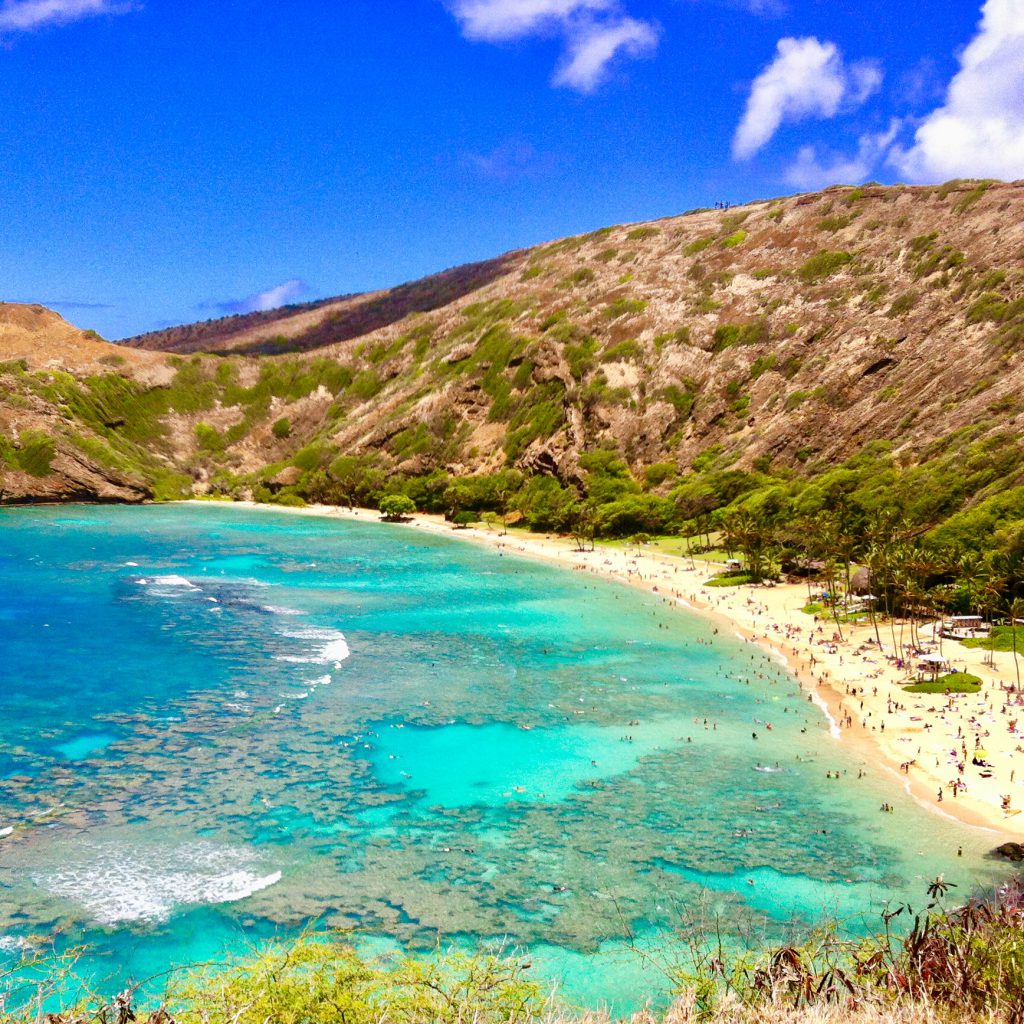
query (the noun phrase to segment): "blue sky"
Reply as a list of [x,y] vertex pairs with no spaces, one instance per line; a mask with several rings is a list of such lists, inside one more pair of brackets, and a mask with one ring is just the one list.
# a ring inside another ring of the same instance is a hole
[[600,226],[676,214],[690,208],[802,191],[841,181],[941,181],[956,176],[1024,178],[1024,0],[597,0],[191,0],[0,0],[0,299],[49,303],[74,322],[112,338],[238,311],[393,285],[446,267]]

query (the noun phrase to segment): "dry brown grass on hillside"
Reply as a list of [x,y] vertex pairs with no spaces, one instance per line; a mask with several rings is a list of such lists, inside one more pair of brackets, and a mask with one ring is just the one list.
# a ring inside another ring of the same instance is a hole
[[82,330],[69,323],[58,314],[40,305],[0,303],[0,361],[25,360],[31,369],[59,369],[94,373],[124,368],[130,371],[148,370],[151,378],[154,370],[165,365],[166,359],[162,354],[146,353],[122,348],[105,341],[94,332]]
[[[516,1024],[1013,1024],[1000,1014],[952,1012],[921,1003],[892,1004],[822,1005],[796,1008],[774,1005],[752,1008],[736,1002],[726,1004],[709,1015],[700,1012],[692,995],[684,995],[663,1014],[640,1012],[620,1021],[603,1012],[588,1012],[577,1015],[555,1012],[543,1017],[517,1019]],[[116,1000],[109,1010],[101,1013],[70,1013],[46,1015],[40,1019],[42,1024],[127,1024],[131,1021],[139,1021],[143,1024],[177,1024],[175,1017],[162,1008],[146,1017],[138,1017],[127,1002]],[[6,1018],[0,1013],[0,1024],[27,1024],[23,1017]],[[475,1019],[459,1017],[449,1024],[476,1024]],[[377,1024],[389,1024],[389,1018],[384,1014]],[[425,1017],[422,1024],[436,1024]]]
[[[880,1004],[872,1003],[817,1005],[796,1008],[775,1004],[752,1008],[737,1001],[726,1003],[709,1016],[701,1014],[691,993],[680,998],[662,1015],[647,1013],[633,1014],[628,1024],[1005,1024],[1005,1018],[997,1014],[980,1014],[948,1011],[922,1003]],[[587,1014],[576,1018],[554,1017],[544,1024],[611,1024],[610,1017],[598,1014]]]
[[[30,316],[54,325],[53,338],[19,336],[5,357],[26,357],[35,369],[82,367],[81,378],[106,371],[164,385],[155,372],[181,373],[173,403],[159,423],[129,424],[135,410],[123,407],[99,428],[164,438],[167,469],[191,478],[201,491],[215,476],[244,494],[262,468],[298,457],[324,471],[340,455],[374,463],[385,474],[466,476],[513,468],[579,486],[583,455],[615,449],[639,479],[650,467],[667,465],[675,479],[696,472],[752,471],[812,476],[879,441],[902,467],[946,455],[950,447],[1008,451],[1024,433],[1024,184],[966,183],[940,187],[846,188],[594,231],[429,277],[388,291],[185,327],[135,341],[189,353],[208,346],[219,355],[166,363],[155,353],[105,348],[44,310]],[[46,413],[45,381],[24,384],[35,410]],[[63,431],[71,404],[48,410]],[[295,354],[253,358],[227,352],[267,353],[288,349]],[[1004,473],[1010,485],[1016,468],[1007,461]]]
[[[889,1004],[823,1005],[795,1008],[778,1005],[750,1008],[737,1002],[721,1007],[711,1017],[701,1016],[692,998],[683,998],[675,1003],[661,1018],[648,1014],[634,1015],[630,1024],[1005,1024],[1002,1015],[952,1012],[921,1003]],[[596,1017],[573,1024],[600,1024]]]

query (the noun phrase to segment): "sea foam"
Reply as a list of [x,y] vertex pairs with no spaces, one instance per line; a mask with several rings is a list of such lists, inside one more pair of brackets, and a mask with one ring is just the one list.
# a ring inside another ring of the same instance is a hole
[[280,882],[281,871],[263,873],[259,859],[251,851],[201,842],[169,849],[132,847],[114,843],[89,846],[80,859],[66,849],[64,863],[52,872],[33,874],[33,881],[46,891],[82,906],[96,922],[108,926],[126,922],[164,921],[179,907],[198,904],[219,904],[236,902]]
[[153,593],[161,593],[165,596],[186,592],[197,592],[202,589],[182,576],[172,574],[145,578],[141,578],[135,581],[138,585],[154,589]]
[[154,577],[152,581],[154,585],[181,587],[193,590],[201,589],[187,579],[179,575],[166,575]]
[[344,634],[336,630],[311,626],[281,631],[281,635],[290,639],[302,640],[317,646],[316,650],[301,654],[279,655],[276,660],[296,664],[313,664],[322,665],[339,663],[349,658],[351,652]]

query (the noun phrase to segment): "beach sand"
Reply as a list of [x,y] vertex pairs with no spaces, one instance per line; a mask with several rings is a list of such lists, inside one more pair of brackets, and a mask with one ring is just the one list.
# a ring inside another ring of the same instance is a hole
[[[949,696],[907,693],[903,685],[916,680],[915,665],[898,668],[889,623],[879,623],[880,648],[871,622],[842,626],[842,641],[831,618],[803,613],[809,597],[804,583],[713,588],[704,584],[722,566],[623,544],[599,545],[592,551],[579,551],[570,539],[483,526],[455,529],[440,516],[416,514],[406,527],[482,544],[626,583],[656,595],[668,604],[686,606],[782,657],[829,718],[834,739],[853,746],[866,762],[881,768],[922,804],[941,814],[1000,833],[994,841],[1024,836],[1024,718],[1024,698],[1012,692],[1016,677],[1012,653],[995,652],[993,665],[986,664],[990,652],[967,648],[947,638],[941,651],[955,669],[971,672],[983,680],[981,693]],[[245,506],[379,523],[380,512],[319,506],[290,510],[240,501]],[[984,748],[990,768],[971,764],[976,745]],[[931,642],[934,625],[921,626],[921,640]]]

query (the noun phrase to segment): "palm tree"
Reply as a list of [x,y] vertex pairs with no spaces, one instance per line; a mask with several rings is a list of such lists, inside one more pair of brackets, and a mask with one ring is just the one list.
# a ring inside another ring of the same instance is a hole
[[[890,566],[894,616],[899,610],[900,616],[899,641],[897,645],[900,657],[906,659],[904,643],[904,631],[909,622],[912,645],[914,641],[913,595],[914,587],[913,573],[911,567],[914,556],[913,545],[905,540],[901,540],[892,547]],[[895,640],[895,625],[893,631]]]
[[[989,552],[982,566],[977,569],[976,581],[978,610],[991,623],[995,612],[1003,602],[1009,580],[1007,572],[998,552]],[[990,639],[986,647],[987,651],[986,664],[994,667],[994,636],[990,631]]]
[[710,510],[702,510],[694,516],[694,520],[695,526],[698,532],[698,536],[703,535],[705,550],[710,550],[711,546],[711,532],[713,525],[713,518]]
[[839,563],[830,550],[823,559],[823,572],[830,599],[834,623],[840,640],[844,639],[841,623],[839,617],[839,596],[838,592],[839,582]]
[[896,574],[899,558],[899,545],[893,536],[879,535],[866,554],[865,559],[872,575],[872,589],[878,591],[883,604],[883,611],[889,622],[892,644],[894,652],[898,650],[898,645],[895,624],[897,603]]
[[948,570],[949,560],[946,552],[927,547],[915,542],[909,567],[914,580],[914,591],[920,618],[916,638],[919,646],[921,642],[920,628],[928,618],[937,618],[937,610],[935,602],[936,590],[936,581],[941,580]]
[[834,512],[836,553],[843,567],[845,587],[846,600],[848,603],[851,590],[854,555],[858,546],[853,511],[844,501],[839,505]]
[[967,551],[960,554],[957,560],[955,569],[960,589],[966,600],[969,614],[973,614],[981,608],[981,593],[990,576],[990,567],[983,556],[974,551]]
[[[1002,578],[993,571],[981,592],[980,601],[982,613],[991,622],[994,613],[1000,602],[1002,591]],[[987,656],[985,661],[990,667],[994,666],[994,653],[995,647],[994,636],[990,631],[990,638],[987,647]]]
[[933,611],[937,613],[939,617],[938,642],[938,650],[941,655],[943,651],[943,641],[945,634],[942,624],[945,619],[946,611],[954,608],[954,598],[946,584],[941,584],[931,588],[927,592],[927,597]]
[[803,574],[807,589],[807,603],[812,601],[812,581],[816,575],[814,568],[814,539],[817,529],[816,519],[809,516],[801,516],[796,518],[788,517],[780,524],[777,533],[778,539],[785,548],[785,553],[792,562]]
[[772,542],[765,550],[763,557],[763,561],[762,568],[766,579],[772,581],[776,581],[781,578],[783,559],[783,549],[777,544]]
[[1015,692],[1020,694],[1021,688],[1020,668],[1017,655],[1017,619],[1024,619],[1024,599],[1015,598],[1008,603],[1012,649],[1015,669],[1016,681]]
[[871,602],[869,610],[877,641],[881,649],[881,643],[877,617],[877,601],[881,599],[884,612],[889,619],[893,635],[893,647],[896,647],[893,623],[891,563],[897,536],[896,518],[893,512],[877,509],[864,523],[860,555],[861,560],[868,571],[871,591],[876,595],[876,602]]
[[889,553],[889,548],[885,541],[875,540],[866,550],[863,557],[864,567],[868,570],[871,592],[876,599],[868,602],[870,618],[878,645],[881,650],[881,642],[877,616],[877,602],[880,598],[886,601],[885,609],[888,615],[888,581],[886,576]]
[[750,509],[741,508],[732,512],[723,519],[723,533],[726,547],[730,549],[734,547],[743,553],[749,574],[756,580],[763,578],[765,554],[773,538],[773,526],[768,518]]
[[844,639],[838,612],[838,566],[836,558],[838,543],[838,532],[834,516],[826,513],[807,521],[806,544],[808,550],[821,565],[824,584],[828,592],[834,621],[839,638]]

